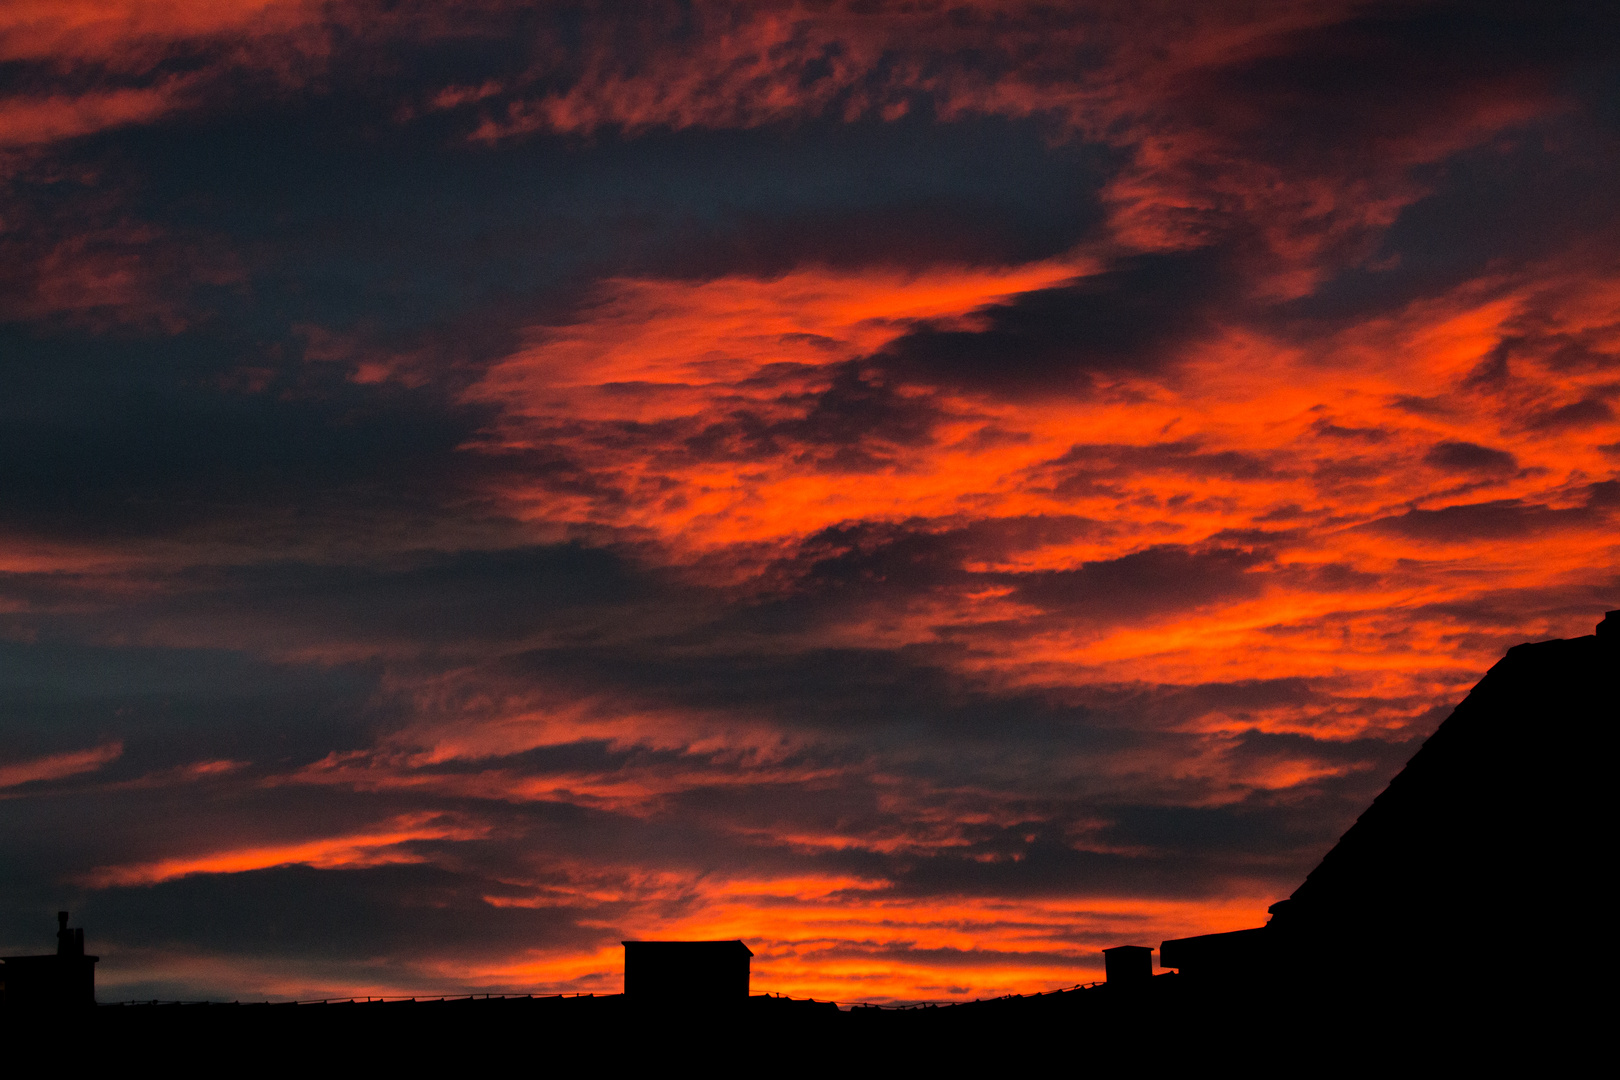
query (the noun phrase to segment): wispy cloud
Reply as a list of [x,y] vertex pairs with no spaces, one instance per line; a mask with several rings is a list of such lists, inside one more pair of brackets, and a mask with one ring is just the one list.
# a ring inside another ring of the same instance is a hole
[[355,869],[424,861],[426,857],[406,846],[414,842],[433,840],[474,840],[488,833],[486,828],[443,820],[441,816],[420,814],[399,817],[359,834],[320,838],[285,844],[219,850],[205,854],[132,865],[95,869],[83,877],[83,883],[92,888],[150,885],[195,874],[230,874],[294,865],[328,869]]
[[0,764],[0,789],[63,778],[97,770],[120,757],[123,752],[123,742],[114,742],[84,750],[62,753],[34,759]]

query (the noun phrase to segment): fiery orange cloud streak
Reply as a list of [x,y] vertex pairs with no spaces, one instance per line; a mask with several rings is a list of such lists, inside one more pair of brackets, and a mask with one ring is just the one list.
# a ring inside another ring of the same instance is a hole
[[481,827],[445,822],[440,814],[402,815],[384,824],[376,831],[285,844],[224,850],[201,855],[161,859],[152,862],[98,869],[85,876],[84,883],[93,888],[148,885],[190,875],[237,873],[280,866],[301,865],[327,869],[356,868],[425,861],[425,857],[402,846],[412,842],[430,840],[472,840],[485,834]]
[[[161,44],[200,36],[242,31],[266,21],[307,13],[314,6],[303,0],[47,0],[11,0],[0,14],[0,55],[10,59],[75,56],[104,57],[140,44]],[[142,58],[128,55],[125,62],[139,62]]]
[[[473,397],[504,406],[504,418],[480,449],[509,450],[541,441],[586,455],[625,492],[650,494],[603,505],[580,495],[514,485],[501,492],[526,517],[645,528],[687,558],[798,539],[843,522],[997,520],[1072,514],[1097,524],[1070,539],[981,556],[981,568],[1012,571],[1059,570],[1165,543],[1208,544],[1243,529],[1266,529],[1280,570],[1263,592],[1164,624],[1139,622],[1110,633],[1085,625],[1055,626],[1015,642],[1022,666],[1047,658],[1122,677],[1187,678],[1209,675],[1211,664],[1249,665],[1264,656],[1265,673],[1363,666],[1340,649],[1311,659],[1322,643],[1294,642],[1288,660],[1275,653],[1279,640],[1250,655],[1254,635],[1337,611],[1430,605],[1480,585],[1444,572],[1464,559],[1502,588],[1544,588],[1570,581],[1614,548],[1595,516],[1555,515],[1513,536],[1392,534],[1405,514],[1492,501],[1577,509],[1613,465],[1602,444],[1620,433],[1601,405],[1579,437],[1556,427],[1526,427],[1511,406],[1464,387],[1469,373],[1515,335],[1520,320],[1548,317],[1532,290],[1489,297],[1476,285],[1305,348],[1236,329],[1193,347],[1168,385],[1118,377],[1091,395],[1009,403],[927,392],[940,418],[929,438],[884,445],[881,464],[853,470],[791,444],[734,460],[685,454],[677,441],[730,410],[789,416],[803,408],[796,395],[825,387],[829,367],[868,354],[922,315],[966,319],[1006,288],[1011,277],[947,276],[937,292],[865,276],[805,272],[769,281],[734,279],[698,284],[626,282],[578,324],[543,332],[535,344],[496,368]],[[858,628],[896,641],[929,639],[943,629],[1029,615],[1030,609],[990,592]],[[1600,374],[1543,367],[1523,391],[1545,401],[1544,414],[1608,392]],[[1510,447],[1518,466],[1508,472],[1459,477],[1424,461],[1442,443]],[[1569,286],[1583,297],[1561,301],[1560,334],[1613,325],[1615,300],[1600,288]]]
[[119,741],[84,750],[53,755],[31,760],[0,764],[0,790],[34,782],[53,780],[97,770],[120,757],[123,752],[123,744]]
[[85,94],[77,97],[53,96],[33,98],[12,98],[0,100],[0,149],[56,141],[110,128],[147,121],[172,108],[177,95],[175,83],[158,87]]

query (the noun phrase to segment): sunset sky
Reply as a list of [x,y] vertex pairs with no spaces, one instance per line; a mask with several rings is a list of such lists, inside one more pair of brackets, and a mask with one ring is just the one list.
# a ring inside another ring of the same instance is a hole
[[58,908],[85,927],[102,1000],[619,991],[624,938],[742,938],[755,951],[753,989],[850,1002],[974,998],[1100,979],[1101,948],[1261,924],[1508,645],[1585,633],[1620,600],[1620,23],[1612,4],[1241,2],[272,0],[10,0],[0,5],[0,953],[48,951]]

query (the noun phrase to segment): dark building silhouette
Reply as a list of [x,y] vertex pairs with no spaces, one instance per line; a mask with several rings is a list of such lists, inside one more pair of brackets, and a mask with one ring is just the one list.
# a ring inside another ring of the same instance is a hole
[[705,1002],[727,999],[745,999],[749,996],[752,951],[740,940],[723,941],[624,941],[625,956],[624,993],[633,1000],[653,999]]
[[1140,985],[1153,977],[1152,957],[1154,949],[1140,946],[1118,946],[1103,950],[1105,965],[1106,980],[1109,985]]
[[[1504,968],[1546,951],[1545,942],[1584,941],[1608,921],[1596,906],[1612,810],[1608,807],[1613,730],[1618,717],[1614,679],[1620,672],[1620,611],[1610,611],[1593,636],[1515,646],[1491,669],[1290,897],[1271,906],[1271,920],[1263,927],[1162,942],[1161,964],[1197,979],[1236,982],[1314,979],[1344,985],[1412,979],[1465,991],[1500,981]],[[1564,966],[1580,963],[1572,950]]]
[[59,928],[57,933],[58,945],[56,954],[4,957],[0,973],[4,988],[3,1001],[7,1008],[47,1008],[95,1005],[94,973],[99,957],[84,954],[84,929],[67,927],[69,912],[57,912]]

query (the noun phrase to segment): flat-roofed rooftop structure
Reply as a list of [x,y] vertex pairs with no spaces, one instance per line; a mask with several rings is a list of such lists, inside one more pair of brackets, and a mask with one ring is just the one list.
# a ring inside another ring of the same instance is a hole
[[682,1000],[746,999],[749,995],[752,951],[740,940],[700,941],[631,941],[622,941],[625,951],[624,993],[633,1000],[660,998]]

